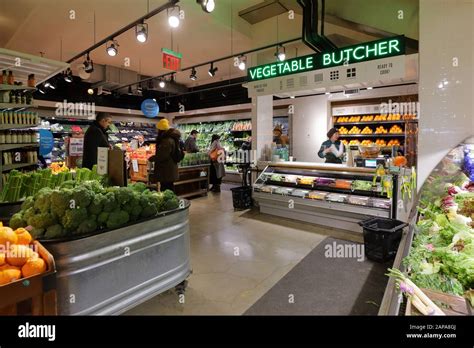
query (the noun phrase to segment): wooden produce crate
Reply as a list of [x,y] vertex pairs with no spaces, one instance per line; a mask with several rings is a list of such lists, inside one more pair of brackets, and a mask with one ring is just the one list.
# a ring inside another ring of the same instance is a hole
[[38,242],[34,241],[36,249],[40,255],[45,261],[47,265],[47,271],[44,273],[20,279],[14,282],[0,286],[0,315],[57,315],[56,273],[56,270],[53,256]]
[[[421,288],[421,289],[446,315],[453,316],[473,315],[472,310],[467,300],[463,297],[455,295],[448,294],[437,291]],[[412,304],[410,299],[408,299],[406,308],[405,315],[410,316],[418,316],[422,315]]]
[[148,160],[140,159],[136,160],[138,163],[138,172],[135,171],[132,162],[129,169],[130,176],[131,181],[138,181],[147,183],[148,181]]

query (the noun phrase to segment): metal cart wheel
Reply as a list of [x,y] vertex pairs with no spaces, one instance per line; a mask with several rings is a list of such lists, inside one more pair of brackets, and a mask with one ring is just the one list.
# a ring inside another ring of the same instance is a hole
[[188,285],[188,281],[186,280],[184,280],[175,287],[175,291],[180,295],[184,294]]

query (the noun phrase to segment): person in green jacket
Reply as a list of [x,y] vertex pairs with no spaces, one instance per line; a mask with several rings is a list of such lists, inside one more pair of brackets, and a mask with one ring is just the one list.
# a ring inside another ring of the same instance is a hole
[[327,135],[328,139],[322,143],[321,147],[317,155],[321,158],[325,158],[325,163],[342,164],[342,158],[344,154],[345,150],[345,146],[341,142],[339,139],[339,134],[338,129],[333,128],[328,131]]

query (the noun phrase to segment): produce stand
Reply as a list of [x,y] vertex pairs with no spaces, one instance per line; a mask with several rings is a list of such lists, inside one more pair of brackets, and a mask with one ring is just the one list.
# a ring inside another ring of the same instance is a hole
[[44,273],[21,279],[6,285],[0,286],[0,316],[7,315],[57,315],[56,282],[56,272],[55,261],[53,257],[39,242],[35,241],[34,245],[40,256],[46,261],[47,267],[47,271]]
[[[457,185],[452,182],[452,178],[470,178],[472,183],[474,176],[474,167],[469,166],[469,161],[473,158],[474,138],[452,149],[445,158],[433,170],[420,191],[414,202],[414,206],[410,214],[408,231],[403,234],[392,268],[407,274],[413,265],[403,262],[414,250],[414,240],[422,231],[418,224],[422,218],[417,207],[426,202],[436,203],[436,200],[448,196],[448,186]],[[411,303],[396,288],[396,279],[390,276],[380,308],[378,315],[420,315]],[[458,295],[449,294],[432,288],[428,289],[414,280],[415,284],[420,287],[427,297],[436,302],[442,304],[441,309],[448,315],[474,315],[474,310],[469,304],[468,300]],[[430,232],[433,237],[439,232],[435,230]],[[438,262],[443,262],[442,257],[438,255]],[[422,220],[430,222],[430,217]],[[432,245],[433,251],[438,247]],[[408,273],[411,278],[413,273]],[[456,262],[454,258],[451,262]],[[434,276],[429,273],[429,277]],[[444,283],[448,283],[447,279]]]
[[[402,170],[388,174],[393,185],[388,193],[388,189],[382,190],[381,177],[376,177],[376,185],[372,184],[376,170],[367,168],[349,167],[338,165],[305,163],[301,162],[271,162],[259,176],[253,186],[253,197],[259,204],[261,212],[303,221],[362,233],[362,229],[357,223],[370,217],[380,217],[397,219],[406,222],[412,203],[411,195],[403,194],[401,185],[402,177],[409,178],[410,174],[408,170]],[[367,188],[363,190],[355,186],[355,182],[366,184]]]
[[66,241],[44,241],[45,245],[55,257],[57,268],[58,311],[60,315],[118,315],[173,287],[178,287],[181,291],[185,287],[186,279],[191,272],[190,259],[190,241],[188,216],[189,202],[185,201],[185,207],[176,210],[164,212],[151,219],[101,233]]
[[207,195],[209,190],[210,164],[200,164],[198,165],[194,165],[179,167],[178,172],[179,178],[174,184],[176,194],[182,198],[184,198],[201,195]]

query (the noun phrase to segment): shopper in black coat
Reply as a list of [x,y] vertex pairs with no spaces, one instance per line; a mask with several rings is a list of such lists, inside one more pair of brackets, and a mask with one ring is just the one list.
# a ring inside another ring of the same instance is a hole
[[99,147],[111,148],[108,139],[107,130],[111,123],[112,119],[109,114],[105,113],[99,113],[96,118],[96,119],[92,124],[87,130],[84,136],[83,155],[82,167],[92,169],[93,165],[97,164],[97,153]]

